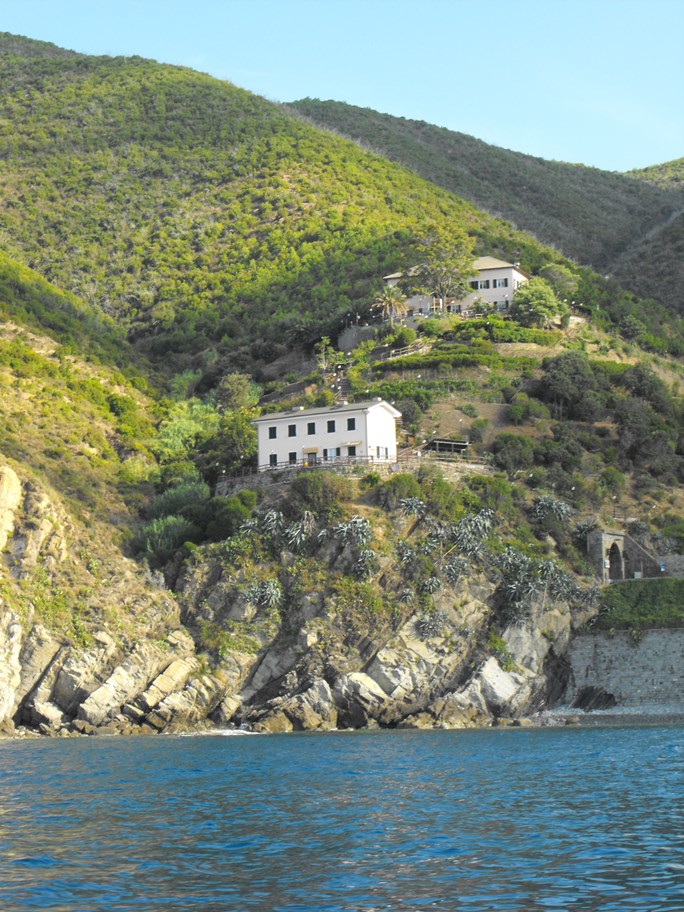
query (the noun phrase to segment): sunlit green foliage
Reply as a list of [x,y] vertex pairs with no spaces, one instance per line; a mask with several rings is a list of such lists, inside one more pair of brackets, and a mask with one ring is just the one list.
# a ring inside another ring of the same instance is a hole
[[[575,164],[552,161],[493,146],[473,137],[421,122],[336,102],[306,98],[293,105],[314,122],[351,137],[483,209],[500,215],[577,261],[616,275],[636,292],[682,311],[681,286],[681,242],[684,235],[684,216],[679,218],[671,230],[660,231],[648,245],[637,243],[650,231],[664,224],[671,214],[681,210],[684,181],[683,159],[623,175]],[[581,289],[577,297],[573,284],[555,287],[559,298],[583,300]],[[665,273],[673,280],[662,282]],[[634,253],[624,257],[631,246]]]
[[[132,341],[161,367],[189,381],[176,394],[203,393],[229,371],[249,370],[291,350],[293,343],[311,344],[325,334],[334,339],[347,314],[366,310],[384,274],[411,266],[411,245],[435,224],[475,240],[476,251],[518,260],[530,271],[564,261],[550,250],[401,168],[337,136],[321,132],[283,108],[209,76],[136,58],[83,57],[0,36],[0,154],[6,163],[0,219],[8,253],[79,297],[88,311],[108,325],[110,316],[127,330]],[[586,274],[577,297],[612,319],[622,318],[626,304],[617,289],[595,292],[596,277]],[[668,328],[646,318],[647,333],[657,340]]]
[[684,626],[684,579],[659,579],[626,582],[616,582],[602,593],[599,615],[593,625],[594,629],[631,629],[642,630],[651,627]]

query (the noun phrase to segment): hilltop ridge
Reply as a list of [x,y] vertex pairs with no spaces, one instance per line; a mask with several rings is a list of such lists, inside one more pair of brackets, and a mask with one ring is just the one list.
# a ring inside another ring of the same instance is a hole
[[308,121],[348,137],[493,214],[510,221],[545,244],[552,245],[567,256],[602,273],[613,273],[626,287],[646,297],[652,297],[681,313],[684,304],[675,288],[663,288],[651,281],[640,281],[638,273],[645,259],[645,272],[649,272],[649,249],[641,244],[646,235],[663,230],[660,246],[669,248],[669,221],[684,209],[681,180],[672,176],[682,170],[677,162],[623,174],[567,163],[547,160],[487,144],[471,136],[432,125],[334,101],[307,98],[291,103]]

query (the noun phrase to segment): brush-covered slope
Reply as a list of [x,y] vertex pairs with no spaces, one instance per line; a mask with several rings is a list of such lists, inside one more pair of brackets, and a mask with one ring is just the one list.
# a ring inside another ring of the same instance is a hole
[[[214,378],[228,367],[249,369],[326,333],[333,334],[348,313],[366,307],[383,274],[403,267],[408,244],[429,223],[464,229],[476,238],[478,251],[519,261],[532,272],[558,255],[429,182],[348,141],[304,123],[300,117],[236,87],[192,71],[141,59],[48,54],[44,45],[0,36],[0,154],[2,161],[0,223],[8,253],[124,325],[137,346],[171,370],[199,369]],[[599,297],[607,293],[590,280]]]
[[[633,272],[620,270],[620,258],[630,248],[684,207],[680,181],[663,177],[674,170],[668,165],[624,175],[578,165],[551,161],[492,146],[473,137],[422,122],[392,116],[338,102],[307,98],[293,103],[293,107],[316,124],[346,135],[483,209],[509,220],[541,241],[559,248],[563,253],[602,272],[614,273],[619,280],[630,280]],[[647,295],[681,311],[684,303],[673,295],[673,288],[652,287]],[[644,295],[643,283],[635,291]]]
[[627,173],[628,176],[662,187],[684,191],[684,158],[680,158],[662,164],[650,166],[642,169],[636,169]]
[[131,350],[108,320],[4,256],[0,256],[0,547],[0,605],[29,625],[42,623],[74,640],[87,639],[96,624],[124,633],[156,626],[161,623],[160,606],[168,613],[170,601],[144,579],[144,571],[123,556],[123,547],[135,522],[147,480],[154,475],[155,462],[147,447],[153,434],[154,403],[143,391],[148,383],[127,367],[128,378],[116,366],[112,350],[117,342],[119,356]]

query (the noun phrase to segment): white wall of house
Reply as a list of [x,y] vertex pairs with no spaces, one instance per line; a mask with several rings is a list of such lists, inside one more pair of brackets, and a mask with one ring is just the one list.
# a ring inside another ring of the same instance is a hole
[[255,420],[258,442],[258,464],[260,470],[288,465],[322,464],[357,460],[367,462],[395,462],[397,454],[396,437],[396,421],[402,415],[382,399],[357,403],[345,403],[328,408],[298,409],[267,415]]
[[475,261],[475,265],[478,270],[478,277],[471,280],[471,287],[473,291],[465,298],[457,303],[463,311],[469,309],[475,302],[479,300],[495,306],[500,310],[506,310],[512,300],[516,290],[523,284],[528,281],[528,275],[515,265],[489,257],[483,257]]

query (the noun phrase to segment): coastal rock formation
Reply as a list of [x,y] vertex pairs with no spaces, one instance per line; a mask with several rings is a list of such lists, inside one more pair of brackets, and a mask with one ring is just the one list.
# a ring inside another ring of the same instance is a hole
[[13,729],[11,717],[14,706],[14,695],[21,681],[21,667],[19,658],[20,654],[22,629],[17,616],[8,611],[4,611],[0,600],[0,731]]
[[[0,711],[5,731],[22,724],[47,734],[62,732],[172,732],[200,726],[240,726],[259,732],[390,726],[457,728],[491,723],[497,719],[517,719],[543,708],[547,682],[544,669],[554,648],[568,642],[570,613],[555,612],[554,638],[547,617],[544,636],[537,632],[538,621],[506,630],[510,667],[506,671],[497,659],[477,651],[473,635],[463,632],[462,615],[445,611],[442,631],[422,638],[412,617],[396,631],[354,644],[338,633],[326,642],[326,653],[321,653],[321,641],[309,626],[326,611],[324,602],[307,598],[300,620],[303,625],[289,641],[266,635],[256,652],[227,651],[212,673],[204,672],[189,630],[179,625],[160,637],[121,642],[105,630],[95,632],[89,645],[79,647],[37,625],[25,632],[18,618],[6,609],[0,616]],[[468,602],[468,623],[485,625],[488,606],[478,595]],[[224,600],[222,609],[235,613],[237,606]]]
[[[456,591],[446,584],[432,596],[431,614],[396,597],[395,616],[375,617],[373,607],[364,605],[364,585],[329,587],[323,582],[306,589],[293,575],[287,605],[276,612],[249,595],[254,580],[225,560],[219,549],[215,558],[190,561],[177,581],[175,595],[121,556],[95,599],[117,608],[114,618],[130,617],[129,629],[65,627],[61,632],[35,620],[31,601],[19,612],[0,601],[0,731],[12,732],[21,726],[47,734],[138,733],[171,732],[216,726],[241,727],[259,732],[306,731],[351,727],[463,727],[520,719],[544,708],[551,692],[561,693],[568,675],[563,664],[574,622],[568,606],[554,604],[503,631],[499,654],[493,655],[488,640],[496,594],[494,585],[483,575],[474,575]],[[5,541],[0,573],[32,588],[43,606],[56,598],[55,581],[64,571],[92,582],[99,563],[87,548],[68,545],[79,533],[64,509],[36,484],[21,480],[12,468],[0,466],[0,541]],[[355,551],[330,540],[321,545],[319,561],[354,581]],[[381,555],[378,569],[389,586],[391,561]],[[296,566],[297,555],[285,552],[279,556],[284,568]],[[108,616],[95,601],[93,616]]]

